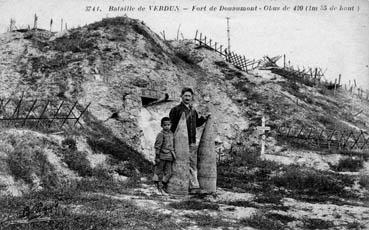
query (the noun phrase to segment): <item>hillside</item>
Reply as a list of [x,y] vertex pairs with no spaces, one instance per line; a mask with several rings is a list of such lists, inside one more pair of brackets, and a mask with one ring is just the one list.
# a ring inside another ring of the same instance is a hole
[[[1,223],[10,228],[9,220],[15,221],[23,207],[33,207],[39,200],[59,203],[57,210],[63,209],[63,217],[79,229],[90,227],[97,229],[151,229],[155,228],[170,229],[174,226],[180,229],[212,228],[249,229],[314,229],[319,228],[346,229],[369,229],[369,164],[368,160],[369,152],[369,101],[350,95],[340,88],[335,92],[322,85],[314,87],[287,79],[273,70],[256,70],[246,73],[227,62],[215,52],[190,40],[164,41],[142,22],[124,17],[107,19],[60,33],[52,33],[45,31],[15,31],[0,35],[0,100],[0,166]],[[155,136],[160,130],[160,119],[168,114],[170,109],[179,102],[179,92],[186,85],[195,90],[195,107],[200,114],[210,112],[216,123],[216,146],[218,157],[218,196],[199,199],[162,196],[154,188],[150,180],[154,156],[153,145]],[[260,135],[257,129],[264,115],[271,130],[267,135],[265,156],[260,158]],[[79,120],[57,119],[57,114],[69,117],[81,115]],[[59,212],[37,216],[60,217]]]

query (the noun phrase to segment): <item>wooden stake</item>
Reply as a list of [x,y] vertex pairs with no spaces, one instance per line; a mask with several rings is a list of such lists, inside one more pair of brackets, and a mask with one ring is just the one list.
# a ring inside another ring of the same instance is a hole
[[50,24],[50,33],[52,31],[53,19],[51,17]]
[[179,36],[181,24],[180,23],[177,31],[177,38],[176,36],[177,42],[179,40]]
[[37,24],[38,18],[36,14],[34,16],[34,27],[32,28],[37,29]]
[[225,18],[227,19],[227,35],[228,41],[227,39],[228,43],[228,52],[232,51],[231,50],[230,34],[230,23],[229,22],[230,18],[229,17]]
[[246,72],[248,72],[247,63],[246,57],[244,56],[243,55],[243,59],[245,67]]
[[24,119],[22,126],[25,126],[27,120],[30,114],[34,108],[35,104],[36,106],[37,100],[36,98],[33,102],[33,103],[26,116]]

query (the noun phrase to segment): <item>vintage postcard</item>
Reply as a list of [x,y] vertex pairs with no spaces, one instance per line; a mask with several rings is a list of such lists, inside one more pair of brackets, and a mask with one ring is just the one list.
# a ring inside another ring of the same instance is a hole
[[0,229],[298,229],[369,229],[369,0],[139,0],[0,0]]

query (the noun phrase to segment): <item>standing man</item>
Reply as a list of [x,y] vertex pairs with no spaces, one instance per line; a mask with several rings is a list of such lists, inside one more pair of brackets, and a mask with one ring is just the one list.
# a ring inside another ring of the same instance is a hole
[[197,111],[193,108],[191,104],[193,101],[193,95],[194,93],[192,89],[186,87],[182,89],[181,96],[182,102],[178,105],[171,109],[169,116],[172,124],[171,129],[174,134],[181,116],[184,111],[185,113],[188,132],[189,145],[190,155],[190,176],[189,180],[190,194],[200,193],[200,189],[198,180],[197,175],[197,159],[196,136],[196,128],[204,124],[210,116],[210,114],[206,117],[199,117]]

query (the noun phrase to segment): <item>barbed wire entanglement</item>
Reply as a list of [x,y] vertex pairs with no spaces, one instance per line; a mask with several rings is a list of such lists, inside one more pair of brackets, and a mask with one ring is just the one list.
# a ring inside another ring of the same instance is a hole
[[[228,50],[221,45],[210,38],[197,31],[196,32],[194,42],[200,47],[204,47],[214,51],[224,57],[226,61],[232,64],[239,69],[246,72],[257,69],[269,69],[274,73],[284,77],[296,83],[300,83],[312,87],[322,87],[330,90],[334,90],[334,94],[339,89],[343,89],[348,92],[352,96],[369,102],[369,90],[364,90],[356,85],[356,81],[354,80],[348,84],[341,84],[341,74],[333,81],[329,81],[324,78],[327,69],[324,70],[320,67],[293,66],[290,61],[286,61],[286,55],[280,55],[272,58],[265,56],[261,59],[257,60],[253,59],[247,59],[244,55],[240,55]],[[276,64],[276,62],[283,57],[283,66],[281,67]]]
[[352,97],[358,98],[358,99],[367,101],[368,103],[369,101],[369,89],[365,90],[357,86],[356,81],[349,81],[349,84],[340,85],[342,86],[340,88],[345,91]]
[[82,120],[82,116],[87,110],[91,103],[90,103],[85,106],[80,106],[77,101],[62,100],[38,98],[27,98],[24,93],[19,97],[0,98],[0,126],[5,127],[25,127],[45,131],[57,131],[64,127],[72,127],[77,126],[81,128],[83,127]]
[[240,55],[230,51],[225,48],[223,50],[223,45],[220,45],[216,42],[202,34],[197,31],[196,32],[194,40],[200,47],[205,47],[209,49],[213,50],[225,58],[226,61],[232,64],[237,67],[237,68],[246,72],[253,70],[259,67],[263,64],[263,60],[258,60],[252,59],[254,60],[247,59],[244,55]]
[[279,137],[292,140],[298,144],[304,146],[309,146],[309,148],[324,149],[349,150],[365,151],[369,151],[369,134],[362,130],[358,131],[350,130],[335,130],[319,128],[294,127],[292,126],[284,126],[277,128],[276,132]]
[[293,66],[290,61],[286,61],[286,55],[283,55],[283,68],[276,65],[269,68],[273,73],[277,74],[286,78],[295,83],[300,83],[312,87],[318,87],[329,90],[333,91],[334,95],[340,90],[344,90],[349,93],[350,96],[358,98],[369,102],[369,90],[365,90],[361,88],[357,85],[356,80],[349,81],[349,84],[342,84],[341,80],[342,76],[340,73],[338,77],[333,80],[329,81],[325,79],[325,73],[327,69],[323,70],[322,68],[318,67],[305,67]]

